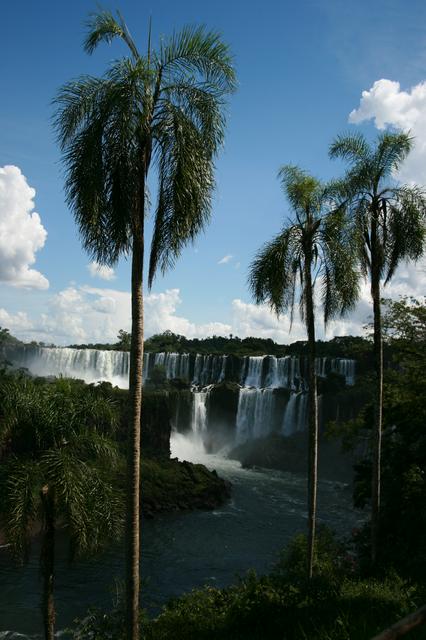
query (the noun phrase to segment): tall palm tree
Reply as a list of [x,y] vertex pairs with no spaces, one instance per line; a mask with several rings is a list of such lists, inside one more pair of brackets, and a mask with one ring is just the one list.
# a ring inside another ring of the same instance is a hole
[[346,231],[344,209],[333,208],[333,188],[322,184],[296,166],[286,165],[279,171],[283,189],[292,209],[292,216],[279,234],[261,248],[250,267],[249,285],[257,304],[267,302],[277,314],[289,311],[292,322],[297,290],[299,294],[300,313],[306,327],[308,336],[309,429],[308,498],[309,519],[307,568],[309,578],[313,575],[317,497],[318,417],[317,383],[315,361],[315,286],[319,284],[325,323],[338,313],[343,314],[352,307],[357,297],[358,281],[354,267],[352,246]]
[[402,260],[416,260],[422,255],[424,248],[426,201],[425,194],[418,186],[399,185],[393,177],[413,147],[413,139],[406,133],[385,133],[379,135],[375,143],[370,145],[362,134],[338,136],[330,146],[330,157],[346,160],[349,168],[340,186],[342,202],[347,209],[352,220],[359,266],[364,277],[369,278],[373,304],[374,326],[374,343],[376,386],[374,409],[371,534],[371,557],[374,565],[377,558],[378,533],[380,509],[380,492],[383,388],[383,354],[381,308],[381,287],[390,281]]
[[94,552],[109,540],[117,539],[122,530],[122,515],[121,500],[111,476],[119,462],[116,446],[104,432],[104,428],[114,428],[116,421],[116,412],[108,400],[90,391],[74,393],[74,385],[63,382],[56,384],[40,385],[31,380],[4,377],[0,385],[0,454],[2,459],[0,469],[0,521],[7,540],[17,555],[26,558],[34,526],[41,522],[42,541],[40,564],[43,581],[41,606],[46,640],[53,640],[56,614],[54,599],[55,561],[55,544],[57,529],[65,529],[69,535],[71,555],[82,552]]
[[212,192],[214,185],[214,160],[224,136],[224,97],[235,88],[235,76],[229,51],[217,33],[207,31],[202,27],[187,27],[162,43],[157,51],[152,51],[149,37],[146,55],[139,51],[121,16],[102,11],[91,17],[84,49],[91,54],[101,42],[109,42],[118,37],[128,46],[129,56],[112,63],[104,76],[97,78],[85,76],[69,83],[62,88],[56,100],[57,108],[55,123],[67,173],[66,187],[68,200],[78,224],[84,247],[100,263],[113,265],[121,255],[130,253],[132,257],[131,293],[132,299],[132,322],[129,381],[131,417],[129,427],[127,549],[127,638],[138,639],[139,591],[139,572],[140,422],[142,399],[144,223],[147,210],[147,179],[154,164],[158,181],[158,194],[149,264],[148,283],[150,287],[158,270],[164,271],[173,265],[184,246],[204,228],[210,217]]

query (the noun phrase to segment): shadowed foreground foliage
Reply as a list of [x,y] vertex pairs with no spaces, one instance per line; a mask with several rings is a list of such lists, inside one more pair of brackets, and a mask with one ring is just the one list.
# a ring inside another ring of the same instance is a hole
[[[318,538],[317,575],[309,581],[305,578],[307,540],[303,535],[296,537],[279,563],[270,575],[260,577],[251,571],[236,584],[226,589],[207,587],[192,592],[167,604],[158,617],[152,620],[141,613],[142,637],[146,640],[277,640],[368,640],[388,625],[416,609],[422,600],[423,593],[394,575],[382,580],[360,578],[354,573],[353,560],[343,545],[335,542],[329,531],[321,529]],[[108,615],[93,611],[74,634],[74,640],[92,639],[97,640],[119,640],[124,637],[122,612],[118,609]],[[414,639],[426,638],[426,631],[420,630],[409,635]]]

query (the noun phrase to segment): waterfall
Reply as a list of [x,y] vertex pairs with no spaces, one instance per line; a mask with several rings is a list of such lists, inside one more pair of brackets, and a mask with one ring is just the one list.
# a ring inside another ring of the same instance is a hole
[[252,387],[261,388],[262,384],[262,377],[263,363],[266,356],[249,356],[251,357],[244,357],[243,376],[241,384],[246,387]]
[[[55,347],[21,346],[3,347],[4,356],[17,367],[27,367],[32,374],[43,376],[49,375],[56,376],[60,375],[80,378],[88,382],[107,380],[126,388],[129,366],[130,353],[110,350],[78,349]],[[189,354],[169,352],[151,353],[145,352],[144,357],[144,380],[148,379],[154,366],[163,366],[167,379],[180,378],[188,381],[192,379],[192,385],[203,386],[220,383],[226,379],[228,355],[196,354],[195,358]],[[241,366],[240,384],[244,387],[267,388],[285,388],[295,392],[308,390],[303,372],[306,368],[306,358],[295,356],[278,357],[270,356],[247,356],[243,358]],[[316,372],[319,377],[325,378],[330,371],[344,376],[347,385],[353,385],[355,381],[355,361],[351,359],[321,357],[316,359]]]
[[236,441],[238,444],[253,438],[259,438],[267,436],[271,431],[271,427],[273,419],[274,405],[274,390],[272,389],[240,388],[236,422]]
[[308,421],[308,403],[309,397],[308,393],[300,393],[297,410],[296,425],[296,432],[304,431],[307,427]]
[[[129,352],[99,350],[26,346],[17,348],[8,354],[15,367],[27,368],[31,374],[38,376],[61,376],[81,379],[88,383],[103,381],[109,381],[121,387],[128,387]],[[148,361],[144,358],[144,364]]]
[[327,374],[326,372],[326,368],[328,360],[328,358],[326,357],[320,357],[315,359],[315,368],[316,374],[318,377],[325,378]]
[[297,404],[299,399],[300,393],[291,393],[290,397],[286,406],[283,418],[282,432],[284,436],[289,436],[294,433],[297,422],[296,415],[297,417]]
[[191,427],[194,438],[198,441],[202,443],[203,436],[207,430],[207,412],[208,398],[211,387],[208,387],[201,390],[193,390],[192,403]]
[[159,366],[164,367],[166,376],[167,379],[182,378],[180,379],[189,380],[189,354],[182,354],[171,352],[162,352],[154,354],[154,366]]
[[227,355],[208,355],[196,354],[192,384],[195,385],[207,385],[214,384],[222,382],[225,378]]
[[353,386],[355,383],[355,360],[343,358],[333,359],[332,364],[331,370],[345,377],[345,381],[347,385]]
[[[240,385],[235,426],[235,441],[239,443],[255,438],[264,437],[275,431],[288,435],[306,429],[308,414],[308,387],[306,377],[306,357],[265,355],[261,356],[247,356],[240,360]],[[60,376],[80,378],[89,384],[104,380],[123,388],[128,387],[130,353],[108,350],[81,349],[29,346],[9,346],[3,348],[3,356],[17,367],[27,368],[33,375],[46,376]],[[179,353],[171,352],[151,353],[145,352],[144,357],[143,380],[149,380],[154,366],[163,366],[167,379],[178,378],[192,382],[193,399],[191,425],[193,434],[201,445],[208,426],[208,398],[211,386],[226,380],[227,372],[238,373],[237,363],[232,360],[228,367],[228,355]],[[322,356],[317,358],[315,364],[317,376],[324,379],[332,372],[342,375],[349,386],[355,384],[355,361],[347,358],[330,358]],[[281,416],[277,413],[284,404],[284,395],[278,389],[287,389],[291,393]]]

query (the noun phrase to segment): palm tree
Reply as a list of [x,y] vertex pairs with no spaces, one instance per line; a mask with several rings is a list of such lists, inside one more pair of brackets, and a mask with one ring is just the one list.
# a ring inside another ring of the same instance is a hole
[[318,418],[317,384],[315,361],[315,285],[319,283],[325,323],[338,313],[343,314],[352,307],[357,296],[358,280],[353,264],[353,253],[349,237],[346,232],[344,210],[332,207],[333,187],[327,187],[297,167],[289,165],[283,167],[279,173],[283,188],[293,212],[293,216],[276,237],[261,248],[250,267],[249,285],[257,304],[267,302],[277,314],[289,311],[292,323],[297,287],[300,291],[299,298],[301,316],[306,326],[308,337],[309,428],[308,497],[309,520],[307,569],[309,578],[313,575],[317,494]]
[[390,281],[402,260],[417,260],[424,251],[426,200],[424,192],[417,186],[399,185],[393,177],[413,147],[413,139],[406,133],[385,133],[379,135],[375,144],[371,146],[361,134],[336,137],[330,148],[330,157],[346,160],[350,166],[340,186],[342,202],[347,209],[352,220],[358,260],[363,276],[369,278],[373,304],[374,326],[374,350],[376,381],[374,411],[371,534],[371,556],[373,565],[377,558],[380,506],[380,495],[383,387],[383,356],[381,306],[381,282],[385,285]]
[[0,411],[2,416],[0,432],[0,450],[2,457],[0,476],[0,520],[7,539],[18,556],[27,558],[33,527],[41,522],[42,538],[40,564],[43,581],[42,610],[46,640],[53,640],[56,614],[54,601],[55,541],[58,528],[65,528],[69,536],[71,555],[83,552],[94,552],[109,540],[117,539],[122,529],[121,501],[111,477],[119,461],[116,446],[103,431],[105,427],[114,428],[116,420],[116,412],[107,399],[89,390],[84,394],[71,383],[62,381],[56,384],[41,385],[24,378],[6,378],[1,383]]
[[68,201],[74,213],[85,248],[99,263],[113,265],[121,255],[130,253],[132,257],[131,293],[132,299],[132,321],[129,380],[131,417],[129,422],[127,540],[126,564],[127,606],[127,638],[138,639],[139,591],[139,570],[140,422],[142,399],[144,223],[147,210],[147,179],[154,164],[158,181],[158,193],[149,265],[148,282],[150,287],[158,270],[164,271],[172,266],[186,244],[194,239],[209,221],[214,180],[214,160],[224,136],[224,96],[235,88],[235,76],[228,48],[216,33],[189,26],[162,43],[158,51],[152,51],[149,37],[146,55],[139,51],[122,17],[103,11],[91,17],[84,49],[91,54],[101,41],[109,43],[118,36],[129,48],[129,56],[112,63],[104,76],[97,78],[85,76],[66,84],[58,94],[55,124],[67,174],[66,187]]

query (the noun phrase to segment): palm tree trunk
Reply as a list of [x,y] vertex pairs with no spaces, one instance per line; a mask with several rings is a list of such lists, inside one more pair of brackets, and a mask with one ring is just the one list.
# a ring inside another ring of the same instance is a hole
[[383,385],[383,349],[380,300],[381,300],[380,289],[380,270],[377,262],[377,258],[373,253],[372,258],[372,272],[371,290],[373,301],[374,327],[374,354],[376,381],[374,408],[373,454],[372,477],[372,501],[371,524],[371,557],[373,566],[376,563],[378,547],[379,524],[381,493],[381,451],[382,429]]
[[305,272],[306,320],[308,336],[308,371],[309,393],[309,442],[308,465],[308,553],[307,563],[309,579],[313,575],[316,523],[317,497],[318,455],[318,410],[317,387],[315,364],[316,347],[315,338],[315,326],[313,296],[313,290],[311,272],[311,257],[309,255],[305,257]]
[[[131,412],[128,436],[128,461],[127,465],[128,479],[127,489],[128,495],[128,501],[126,525],[126,592],[127,614],[127,640],[139,640],[140,542],[140,452],[143,362],[143,285],[144,233],[144,195],[141,204],[142,210],[135,223],[133,234],[132,269],[132,324],[129,381],[130,407]],[[145,189],[143,183],[142,195]]]
[[42,608],[45,640],[54,640],[55,615],[54,594],[54,570],[55,548],[55,522],[54,491],[46,484],[41,491],[41,496],[44,514],[44,526],[41,553],[41,566],[43,581],[43,589]]

